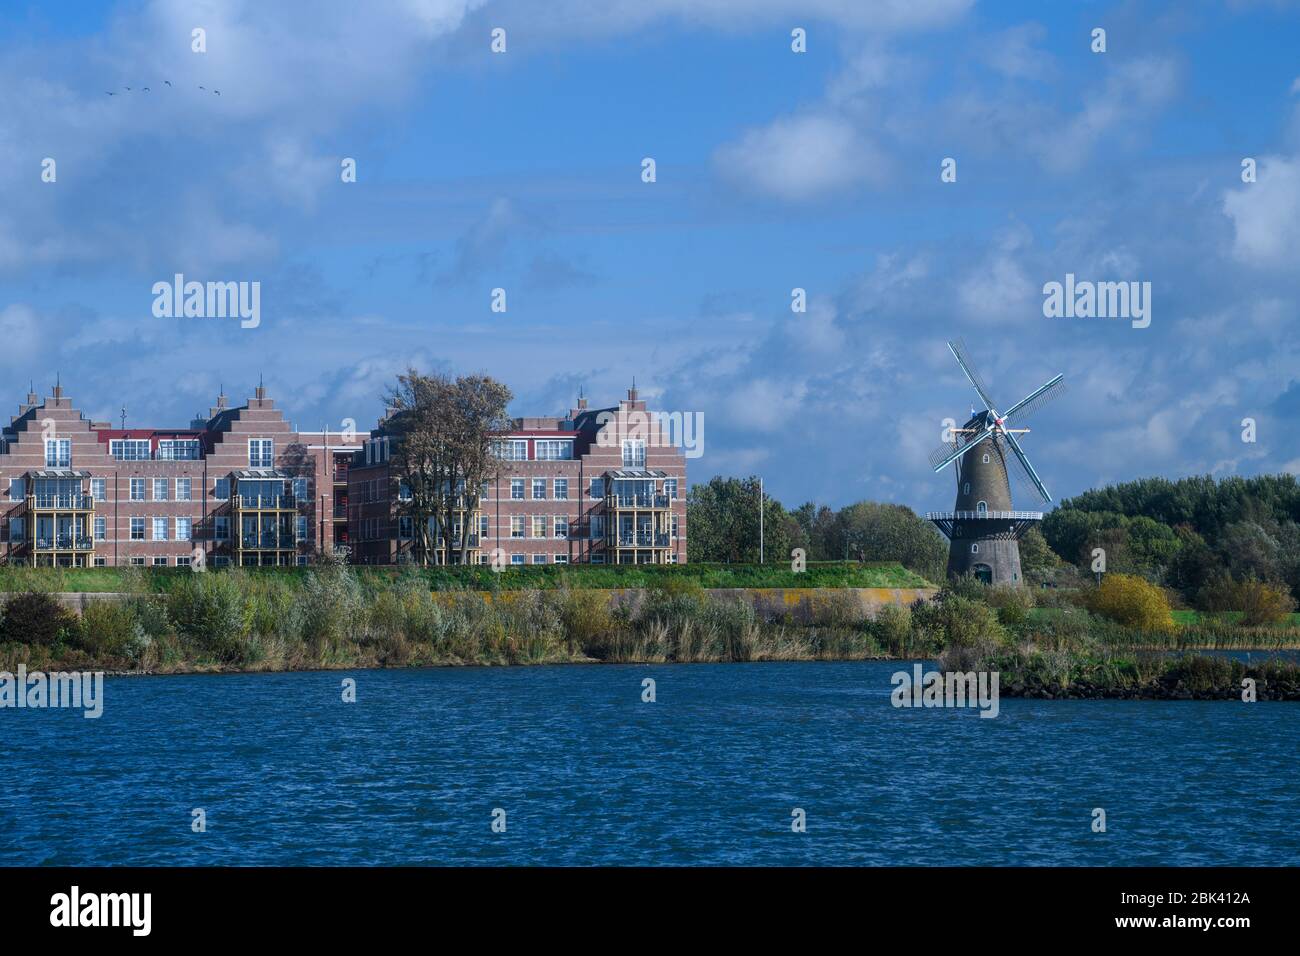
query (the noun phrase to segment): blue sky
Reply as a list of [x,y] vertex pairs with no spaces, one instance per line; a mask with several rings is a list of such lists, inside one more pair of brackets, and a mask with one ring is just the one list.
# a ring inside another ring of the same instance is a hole
[[[1059,371],[1070,391],[1036,419],[1024,446],[1056,497],[1139,476],[1300,471],[1297,305],[1300,301],[1300,5],[1286,2],[978,3],[967,0],[612,0],[609,4],[408,0],[360,4],[143,2],[77,5],[67,12],[8,0],[0,19],[0,373],[15,404],[33,375],[43,393],[58,373],[90,415],[113,419],[124,402],[130,424],[184,424],[224,386],[237,399],[249,394],[259,375],[300,428],[373,423],[384,388],[404,366],[493,373],[515,390],[515,414],[556,414],[583,388],[596,404],[620,397],[633,377],[654,408],[704,413],[705,455],[690,462],[691,479],[758,473],[787,505],[890,499],[922,510],[951,506],[952,474],[932,475],[925,460],[948,416],[962,418],[974,398],[943,343],[960,335],[1004,407]],[[151,285],[179,271],[189,279],[262,283],[262,323],[153,317]],[[1045,318],[1042,286],[1069,273],[1086,280],[1151,282],[1152,325],[1136,330],[1127,320]],[[357,160],[357,183],[340,182],[341,158]],[[790,312],[793,287],[807,289],[808,312]],[[790,51],[792,28],[806,28],[808,53]],[[492,28],[506,29],[507,53],[489,51]],[[939,181],[943,158],[957,159],[957,182]],[[507,313],[489,310],[494,287],[507,290]],[[1106,29],[1106,53],[1090,51],[1092,28]],[[657,182],[641,182],[642,158],[656,159]],[[192,28],[206,29],[207,52],[191,51]],[[1257,182],[1241,181],[1244,157],[1256,159]],[[57,181],[41,182],[44,158],[56,159]],[[1257,420],[1255,443],[1240,440],[1245,417]]]

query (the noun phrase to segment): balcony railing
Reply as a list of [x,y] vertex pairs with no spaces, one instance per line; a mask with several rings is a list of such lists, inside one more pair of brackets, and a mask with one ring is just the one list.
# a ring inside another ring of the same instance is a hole
[[333,517],[337,519],[347,519],[347,505],[335,505],[333,511]]
[[619,508],[645,508],[664,509],[670,507],[669,495],[661,494],[635,493],[627,494],[607,495],[605,499],[608,507]]
[[618,547],[657,547],[664,548],[669,547],[669,534],[657,534],[649,532],[642,532],[630,533],[624,532],[617,536],[616,543]]
[[94,498],[89,495],[78,493],[45,493],[28,495],[29,508],[49,510],[91,511],[94,506]]
[[244,509],[275,510],[294,510],[297,504],[295,496],[291,494],[267,495],[241,495],[233,497],[237,507]]
[[271,534],[251,535],[247,534],[242,537],[242,547],[246,550],[289,550],[297,547],[297,538],[291,534]]
[[951,512],[930,512],[926,513],[926,519],[931,521],[952,520],[977,520],[981,519],[996,520],[1026,520],[1035,521],[1042,520],[1044,513],[1033,511],[967,511],[963,510]]
[[33,544],[36,551],[91,551],[94,547],[93,539],[87,536],[77,536],[69,534],[60,534],[52,537],[48,536],[38,536]]

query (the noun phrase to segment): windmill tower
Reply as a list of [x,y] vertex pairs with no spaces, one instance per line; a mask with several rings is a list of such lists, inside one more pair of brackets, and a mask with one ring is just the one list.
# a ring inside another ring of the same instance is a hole
[[1052,499],[1027,458],[1016,436],[1030,431],[1024,425],[1031,415],[1064,391],[1063,376],[1059,374],[1003,413],[998,412],[967,354],[961,340],[948,342],[949,347],[985,407],[983,411],[974,411],[963,427],[951,429],[952,440],[941,445],[930,457],[936,473],[956,461],[957,465],[957,493],[954,511],[926,514],[951,541],[947,572],[950,577],[971,574],[988,584],[1023,584],[1018,541],[1044,514],[1039,511],[1018,511],[1013,509],[1009,478],[1012,471],[1031,494],[1048,504]]

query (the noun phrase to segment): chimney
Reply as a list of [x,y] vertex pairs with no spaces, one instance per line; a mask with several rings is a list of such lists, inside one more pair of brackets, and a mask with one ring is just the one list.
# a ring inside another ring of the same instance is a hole
[[577,408],[579,410],[588,410],[588,401],[586,397],[578,397]]

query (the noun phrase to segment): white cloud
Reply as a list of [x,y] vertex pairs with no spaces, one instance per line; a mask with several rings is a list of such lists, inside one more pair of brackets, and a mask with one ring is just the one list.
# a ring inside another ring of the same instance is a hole
[[1257,168],[1257,180],[1225,193],[1222,201],[1225,214],[1231,219],[1235,230],[1232,251],[1235,258],[1244,263],[1265,268],[1295,268],[1300,261],[1300,160],[1294,157],[1267,156],[1260,159]]
[[718,148],[713,159],[723,175],[754,191],[788,201],[807,200],[854,188],[865,181],[878,181],[883,178],[886,163],[884,155],[844,119],[827,113],[780,118],[767,126],[749,131],[737,142]]

